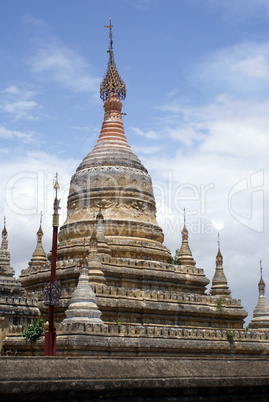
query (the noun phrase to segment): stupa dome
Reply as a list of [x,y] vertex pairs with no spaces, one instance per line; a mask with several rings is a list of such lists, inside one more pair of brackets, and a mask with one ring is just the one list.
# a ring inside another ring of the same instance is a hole
[[[108,242],[112,256],[156,260],[163,262],[169,262],[172,258],[170,252],[162,243],[164,238],[163,233],[156,220],[156,208],[151,179],[146,168],[132,150],[126,138],[122,120],[122,104],[121,99],[125,98],[126,92],[125,85],[120,76],[116,74],[112,44],[111,42],[107,72],[101,85],[101,97],[104,101],[104,119],[99,137],[92,151],[87,154],[80,164],[71,180],[67,209],[67,218],[59,233],[59,241],[65,241],[67,232],[70,240],[76,240],[82,245],[84,238],[89,239],[92,234],[93,225],[97,212],[101,207],[104,219],[104,234]],[[57,255],[61,256],[61,247],[59,247]],[[69,248],[70,253],[74,255],[74,250]]]

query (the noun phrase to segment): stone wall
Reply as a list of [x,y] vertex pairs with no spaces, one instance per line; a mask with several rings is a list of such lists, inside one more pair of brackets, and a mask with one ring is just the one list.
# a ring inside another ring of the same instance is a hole
[[8,331],[8,330],[5,318],[4,317],[0,317],[0,350],[2,349],[3,343],[5,338]]
[[0,295],[0,350],[2,349],[4,340],[10,326],[14,324],[19,325],[20,328],[25,327],[31,320],[35,318],[39,318],[40,312],[37,306],[37,300],[29,297],[24,297],[20,295],[12,296],[14,295]]
[[[152,357],[157,356],[165,357],[170,356],[197,356],[197,357],[214,355],[223,356],[245,356],[249,358],[269,355],[269,343],[268,334],[255,331],[230,331],[213,329],[191,328],[181,328],[165,326],[139,325],[130,325],[112,324],[108,325],[73,323],[62,324],[57,325],[57,356],[89,356],[93,355],[104,356],[133,356],[140,355]],[[32,344],[21,337],[22,326],[10,326],[8,335],[4,344],[5,351],[11,354],[43,356],[44,350],[44,338]]]
[[89,401],[101,400],[118,401],[204,401],[267,401],[269,397],[269,360],[262,358],[251,359],[221,358],[168,358],[118,357],[97,358],[91,357],[78,358],[10,357],[1,357],[0,362],[0,401],[14,401],[18,402],[31,400],[54,401],[76,401],[80,400]]

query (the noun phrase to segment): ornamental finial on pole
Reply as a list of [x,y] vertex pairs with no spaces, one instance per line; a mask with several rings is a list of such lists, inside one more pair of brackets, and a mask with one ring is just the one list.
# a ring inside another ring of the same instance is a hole
[[218,248],[220,251],[220,236],[218,231],[217,244],[218,244]]
[[112,50],[113,45],[112,32],[113,25],[111,23],[111,18],[109,18],[109,25],[104,27],[107,28],[110,30],[109,36],[110,40],[110,50],[109,48],[108,53],[111,49]]
[[58,228],[59,224],[59,209],[61,209],[59,205],[61,200],[58,200],[58,191],[60,188],[60,186],[58,180],[58,173],[56,173],[56,175],[54,185],[55,192],[54,207],[53,222],[53,224],[54,228],[56,225]]
[[110,42],[110,46],[107,52],[109,53],[109,59],[106,73],[100,85],[100,96],[103,101],[106,102],[110,95],[117,95],[120,100],[124,100],[126,96],[126,86],[120,75],[117,70],[114,58],[113,47],[112,29],[113,25],[111,23],[111,17],[109,20],[109,25],[104,26],[110,30],[109,34]]

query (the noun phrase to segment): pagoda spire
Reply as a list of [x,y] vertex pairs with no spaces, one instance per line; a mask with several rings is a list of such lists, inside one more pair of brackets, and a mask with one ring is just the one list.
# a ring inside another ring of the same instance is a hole
[[248,326],[252,329],[257,329],[267,331],[269,331],[269,307],[266,301],[265,296],[265,283],[262,276],[262,262],[260,259],[260,280],[258,284],[258,292],[259,290],[258,302],[253,312],[253,318]]
[[8,235],[6,227],[6,218],[4,215],[4,227],[2,231],[2,238],[1,249],[4,250],[8,250],[8,241],[7,237]]
[[218,232],[218,241],[217,239],[218,246],[218,250],[216,258],[216,267],[222,267],[223,265],[223,257],[220,250],[220,237]]
[[181,233],[182,237],[182,241],[181,248],[180,248],[177,260],[179,265],[191,266],[195,266],[196,263],[193,258],[191,250],[189,246],[188,237],[188,231],[186,225],[186,212],[184,207],[184,223],[183,228]]
[[262,276],[262,271],[263,269],[262,264],[262,260],[260,260],[260,282],[259,280],[258,286],[259,296],[264,296],[265,294],[265,283]]
[[2,232],[2,239],[0,251],[0,275],[8,276],[9,277],[14,275],[15,273],[14,269],[10,266],[10,253],[8,249],[8,233],[6,227],[6,219],[4,216],[4,226]]
[[[110,45],[108,51],[109,55],[109,59],[105,75],[100,85],[100,97],[104,102],[104,119],[98,140],[92,151],[85,157],[78,168],[78,171],[101,164],[102,166],[107,165],[119,165],[128,167],[132,166],[147,173],[147,171],[138,158],[132,151],[125,134],[122,118],[122,104],[121,100],[125,99],[126,95],[126,86],[119,74],[114,60],[113,45],[112,26],[111,19],[107,28],[109,29]],[[99,206],[103,207],[106,202],[102,202]]]
[[226,277],[224,273],[223,266],[223,257],[220,250],[220,245],[219,232],[218,234],[218,241],[217,239],[218,247],[218,251],[216,257],[216,264],[215,273],[212,282],[211,293],[212,295],[225,296],[229,296],[231,292],[230,292]]
[[35,266],[45,264],[47,261],[47,257],[42,244],[43,231],[42,228],[42,213],[41,211],[40,218],[40,225],[36,235],[37,235],[37,244],[34,252],[33,253],[31,260],[29,263],[30,266]]
[[111,23],[111,17],[109,20],[109,25],[105,27],[109,29],[110,46],[107,52],[109,53],[109,59],[106,73],[104,78],[100,86],[100,96],[103,101],[106,102],[110,95],[117,95],[119,99],[124,100],[126,96],[126,86],[119,74],[115,64],[113,48],[113,40],[112,29],[113,25]]

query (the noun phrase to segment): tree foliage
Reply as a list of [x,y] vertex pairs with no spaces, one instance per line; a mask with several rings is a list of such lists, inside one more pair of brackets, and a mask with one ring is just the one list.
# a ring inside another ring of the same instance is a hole
[[26,329],[22,332],[22,336],[27,339],[31,341],[34,341],[38,339],[42,336],[43,336],[45,331],[44,326],[44,320],[41,318],[37,320],[33,319],[31,323],[27,324],[27,325]]
[[179,265],[178,258],[180,250],[178,249],[176,249],[175,254],[171,262],[171,264],[175,265]]

